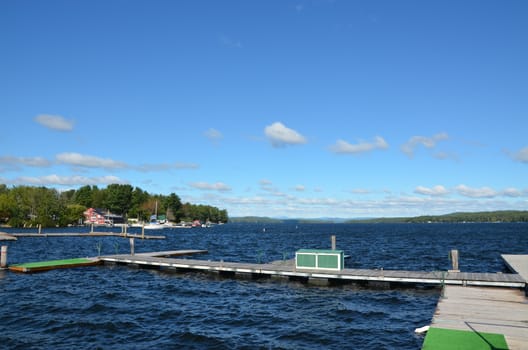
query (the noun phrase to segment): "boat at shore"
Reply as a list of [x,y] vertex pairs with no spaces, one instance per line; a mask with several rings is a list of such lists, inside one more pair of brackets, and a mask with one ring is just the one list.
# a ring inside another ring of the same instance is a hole
[[158,220],[156,215],[152,215],[149,223],[143,226],[144,229],[152,230],[155,229],[162,229],[167,226],[163,224]]

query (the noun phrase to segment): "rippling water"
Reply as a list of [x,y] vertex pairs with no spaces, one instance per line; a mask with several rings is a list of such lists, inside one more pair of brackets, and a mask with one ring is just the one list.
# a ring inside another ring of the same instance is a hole
[[[436,289],[411,289],[377,290],[348,285],[337,287],[319,287],[284,281],[231,279],[196,273],[179,273],[123,267],[95,267],[54,271],[29,275],[0,271],[2,325],[0,344],[6,349],[178,349],[420,349],[424,338],[413,334],[414,329],[430,323],[439,295]],[[461,271],[496,272],[504,269],[500,253],[528,254],[528,225],[524,224],[343,225],[267,225],[229,224],[206,229],[171,229],[148,234],[165,234],[168,239],[162,241],[136,240],[136,252],[183,249],[208,249],[209,253],[198,258],[230,261],[265,262],[292,258],[298,248],[326,248],[330,246],[330,235],[337,235],[337,246],[352,257],[347,267],[419,270],[445,270],[449,268],[448,250],[459,248]],[[15,242],[7,242],[10,264],[51,259],[96,256],[100,246],[102,255],[129,252],[128,240],[113,237],[69,238],[50,238],[21,238]]]

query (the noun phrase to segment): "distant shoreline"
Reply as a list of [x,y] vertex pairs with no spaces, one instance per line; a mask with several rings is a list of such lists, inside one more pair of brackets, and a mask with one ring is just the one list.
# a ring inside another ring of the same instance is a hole
[[229,217],[229,223],[249,223],[274,224],[287,223],[298,224],[307,223],[311,224],[326,223],[344,223],[348,224],[359,223],[519,223],[528,222],[528,211],[504,210],[502,211],[462,212],[458,212],[442,215],[428,215],[412,217],[391,217],[369,218],[350,219],[342,218],[316,218],[312,219],[300,218],[277,218],[253,216],[237,217]]

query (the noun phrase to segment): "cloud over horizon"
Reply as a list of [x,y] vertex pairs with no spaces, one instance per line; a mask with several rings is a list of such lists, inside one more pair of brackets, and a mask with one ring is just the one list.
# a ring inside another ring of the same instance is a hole
[[409,139],[406,143],[401,146],[401,150],[410,158],[413,158],[416,147],[420,146],[424,146],[426,148],[430,149],[434,148],[439,141],[447,140],[449,137],[447,133],[443,132],[444,133],[439,133],[431,137],[419,136],[414,136]]
[[219,131],[213,128],[210,128],[204,132],[204,136],[210,140],[211,141],[216,141],[214,142],[221,140],[223,137],[222,133]]
[[138,165],[128,164],[126,162],[118,161],[108,158],[104,158],[96,156],[82,154],[74,152],[64,152],[56,155],[54,161],[41,157],[26,157],[0,156],[0,172],[13,171],[21,171],[24,166],[40,168],[50,167],[54,165],[64,165],[71,166],[75,168],[84,168],[114,170],[130,170],[142,172],[160,172],[170,170],[198,169],[200,165],[195,163],[176,162],[170,163],[150,163]]
[[123,169],[129,167],[126,163],[106,158],[102,158],[94,156],[86,155],[81,154],[73,152],[66,153],[56,154],[56,159],[59,164],[62,164],[74,166],[92,168],[115,169]]
[[40,124],[49,129],[60,131],[73,131],[74,122],[63,117],[59,115],[40,114],[33,119]]
[[64,176],[54,174],[38,177],[22,176],[11,180],[3,179],[6,183],[18,185],[27,185],[44,186],[48,185],[71,186],[96,185],[123,184],[128,184],[128,181],[112,175],[89,177],[76,175],[70,176]]
[[524,163],[528,163],[528,146],[523,148],[513,155],[514,160]]
[[330,149],[333,153],[342,154],[357,154],[369,152],[378,149],[383,150],[389,147],[388,143],[380,136],[376,136],[372,142],[361,141],[356,144],[351,144],[343,140],[339,139]]
[[52,165],[52,162],[44,158],[40,157],[22,157],[4,156],[0,156],[0,172],[7,170],[7,169],[12,170],[18,170],[19,166],[42,167],[48,167]]
[[466,197],[475,198],[491,198],[495,197],[500,194],[499,193],[491,188],[490,187],[472,188],[467,186],[463,184],[459,185],[455,188],[459,194]]
[[414,193],[425,195],[434,196],[442,196],[446,195],[450,193],[445,187],[441,185],[438,185],[431,188],[429,188],[422,186],[418,186],[414,191]]
[[287,127],[280,122],[277,122],[265,127],[264,132],[266,136],[271,143],[273,147],[280,148],[288,145],[292,145],[305,144],[307,141],[305,137],[296,131]]
[[224,192],[231,191],[231,187],[221,182],[212,183],[202,182],[193,182],[188,185],[191,187],[199,190],[214,191]]

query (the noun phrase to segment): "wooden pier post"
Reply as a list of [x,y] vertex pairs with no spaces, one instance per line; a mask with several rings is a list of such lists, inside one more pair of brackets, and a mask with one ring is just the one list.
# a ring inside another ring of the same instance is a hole
[[134,238],[130,238],[129,241],[130,239],[130,245],[131,255],[134,255],[135,251],[135,243]]
[[333,235],[331,237],[331,248],[332,250],[336,250],[336,237],[337,236]]
[[8,246],[1,246],[0,268],[6,268],[7,266],[7,254]]
[[450,261],[451,259],[452,269],[448,271],[451,272],[460,272],[459,267],[458,259],[459,257],[458,250],[454,249],[453,248],[450,252]]

